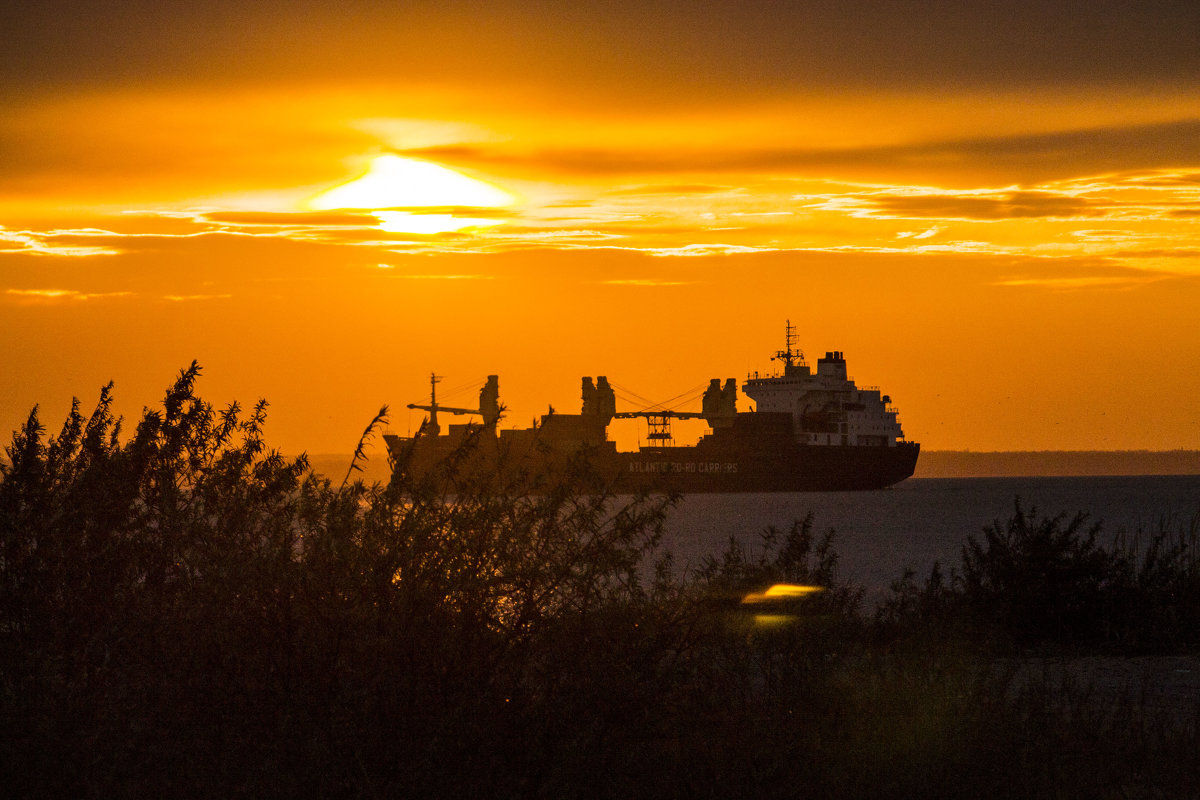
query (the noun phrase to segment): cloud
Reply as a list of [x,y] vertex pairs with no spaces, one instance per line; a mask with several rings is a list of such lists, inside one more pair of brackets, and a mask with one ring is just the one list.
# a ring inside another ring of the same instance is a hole
[[640,186],[624,187],[607,191],[603,194],[614,196],[621,196],[626,195],[635,196],[676,195],[702,195],[724,193],[737,189],[733,187],[715,184],[649,184]]
[[434,83],[441,75],[497,88],[515,83],[592,97],[601,92],[648,104],[695,93],[727,93],[733,87],[785,92],[817,86],[926,85],[998,86],[1131,84],[1158,85],[1191,81],[1200,70],[1194,33],[1200,25],[1195,3],[1171,1],[1060,3],[1014,0],[1000,10],[992,3],[933,0],[920,4],[857,0],[836,3],[705,0],[611,0],[603,5],[575,0],[500,0],[485,4],[346,0],[336,5],[276,0],[146,4],[137,0],[64,0],[52,3],[13,3],[5,12],[6,46],[0,52],[0,84],[53,88],[100,82],[171,82],[226,83],[238,79],[311,81],[349,75],[389,82]]
[[937,226],[933,226],[921,232],[912,231],[897,233],[895,238],[917,240],[929,239],[941,231],[941,227]]
[[1060,277],[1038,276],[1008,278],[997,281],[992,285],[1010,287],[1028,287],[1063,290],[1102,289],[1127,289],[1151,281],[1159,280],[1161,278],[1136,278],[1098,275],[1094,276]]
[[912,254],[921,255],[934,254],[989,255],[1006,254],[1017,255],[1020,251],[1014,248],[1002,247],[989,242],[969,240],[960,240],[934,244],[918,244],[903,246],[861,245],[855,244],[794,248],[799,251],[810,252],[877,254]]
[[1192,247],[1181,247],[1179,248],[1152,248],[1128,250],[1124,250],[1113,253],[1111,257],[1118,258],[1170,259],[1200,259],[1200,249]]
[[[794,195],[801,208],[847,214],[852,217],[882,219],[937,219],[949,222],[989,222],[1035,220],[1105,220],[1117,223],[1168,221],[1172,218],[1186,217],[1200,198],[1200,193],[1190,183],[1170,181],[1165,172],[1152,181],[1142,181],[1143,176],[1101,175],[1049,182],[1027,188],[953,190],[928,186],[874,185],[866,191],[847,183],[844,190]],[[1131,230],[1088,229],[1069,232],[1077,239],[1093,241],[1136,236]],[[901,232],[897,238],[913,237],[915,232]]]
[[958,193],[952,194],[877,194],[859,198],[858,202],[876,215],[906,218],[923,218],[985,220],[1000,220],[1038,218],[1078,218],[1104,215],[1107,205],[1085,199],[1043,191],[1015,191],[996,195]]
[[4,294],[19,301],[34,302],[80,301],[125,297],[133,296],[132,292],[124,291],[91,293],[68,289],[6,289]]
[[[370,247],[393,247],[408,242],[465,242],[464,236],[452,232],[434,234],[388,229],[382,216],[392,213],[368,214],[215,211],[171,213],[169,230],[161,229],[153,216],[143,214],[134,219],[122,218],[127,230],[100,230],[0,231],[0,252],[79,257],[116,254],[157,248],[169,243],[181,243],[187,240],[244,238],[249,239],[276,239],[337,246]],[[12,242],[16,247],[3,248],[4,241]],[[145,231],[137,231],[139,223],[144,223]],[[443,215],[448,221],[462,218]]]
[[1196,276],[1158,268],[1152,269],[1124,265],[1112,257],[1093,259],[1068,258],[1064,259],[1047,259],[1027,263],[1034,268],[1026,272],[999,277],[991,284],[999,287],[1044,289],[1062,291],[1101,290],[1130,290],[1168,280],[1193,280]]
[[682,144],[652,149],[632,147],[511,149],[500,143],[483,145],[463,144],[410,149],[405,154],[478,167],[552,171],[563,175],[590,176],[756,173],[811,175],[849,169],[931,175],[943,173],[993,173],[1022,183],[1126,170],[1144,170],[1200,162],[1200,119],[1189,118],[1166,122],[1071,129],[1041,133],[943,139],[902,144],[843,147],[714,146],[692,147]]
[[196,215],[199,219],[214,224],[240,226],[305,227],[373,226],[378,224],[377,219],[370,213],[351,211],[292,212],[244,211],[205,211]]
[[640,279],[612,279],[601,281],[603,285],[646,287],[665,287],[689,285],[693,281],[682,281],[642,278]]
[[630,249],[640,249],[654,256],[669,257],[696,257],[764,252],[780,248],[765,246],[751,246],[715,243],[697,243],[680,246],[670,247],[647,247]]
[[[0,226],[0,253],[29,253],[39,255],[77,258],[94,256],[117,255],[120,250],[94,243],[98,238],[111,237],[111,232],[88,229],[67,231],[57,230],[43,232],[31,231],[12,231]],[[8,243],[13,246],[5,247],[3,243]]]
[[1165,172],[1157,174],[1147,175],[1138,174],[1133,176],[1113,176],[1113,181],[1129,185],[1155,188],[1159,187],[1174,188],[1182,186],[1186,187],[1191,186],[1200,187],[1200,172]]
[[445,274],[428,273],[424,274],[400,274],[395,276],[398,278],[412,280],[446,280],[451,281],[474,280],[492,280],[496,276],[481,274]]
[[1113,229],[1088,229],[1072,231],[1071,236],[1087,241],[1111,241],[1126,240],[1130,238],[1132,234],[1129,230]]
[[234,296],[231,294],[226,293],[224,294],[203,294],[181,295],[165,295],[162,299],[172,302],[190,302],[229,299]]

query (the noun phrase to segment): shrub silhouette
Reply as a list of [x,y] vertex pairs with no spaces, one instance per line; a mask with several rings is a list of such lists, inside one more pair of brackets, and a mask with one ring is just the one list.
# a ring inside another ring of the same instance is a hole
[[523,794],[569,752],[601,753],[615,723],[653,691],[653,663],[626,681],[654,639],[627,635],[633,624],[654,627],[649,605],[657,588],[642,584],[638,567],[659,536],[667,498],[639,498],[617,508],[608,498],[571,491],[571,479],[545,496],[521,497],[463,485],[451,503],[399,480],[385,487],[346,481],[338,488],[310,471],[304,457],[286,459],[264,443],[265,402],[244,414],[236,404],[217,411],[194,393],[200,368],[193,363],[168,390],[161,409],[145,411],[131,440],[122,444],[109,385],[89,418],[75,404],[58,436],[48,438],[35,410],[13,438],[0,483],[0,722],[3,726],[0,765],[13,796],[210,793],[244,795]]
[[976,620],[995,623],[1022,642],[1097,638],[1118,584],[1124,581],[1126,566],[1118,556],[1098,546],[1096,539],[1102,527],[1097,523],[1087,527],[1087,516],[1081,513],[1066,521],[1065,515],[1038,519],[1036,508],[1026,513],[1017,500],[1014,515],[1003,525],[998,522],[984,529],[982,542],[971,537],[963,550],[961,583],[965,600]]
[[1100,543],[1101,523],[1089,523],[1085,513],[1040,518],[1035,508],[1025,512],[1017,498],[1013,516],[1005,523],[996,522],[984,529],[982,541],[970,536],[962,552],[962,574],[956,577],[956,591],[952,592],[939,580],[933,596],[926,592],[925,601],[941,604],[943,618],[964,613],[978,625],[990,626],[1020,646],[1047,644],[1070,648],[1133,651],[1190,648],[1200,643],[1200,617],[1195,610],[1200,591],[1194,548],[1195,526],[1174,536],[1165,521],[1143,546],[1140,536],[1119,535],[1108,547]]
[[1200,516],[1181,518],[1164,515],[1157,520],[1156,527],[1148,531],[1119,532],[1113,546],[1128,566],[1128,590],[1124,596],[1119,628],[1120,644],[1129,650],[1152,652],[1183,652],[1200,647]]

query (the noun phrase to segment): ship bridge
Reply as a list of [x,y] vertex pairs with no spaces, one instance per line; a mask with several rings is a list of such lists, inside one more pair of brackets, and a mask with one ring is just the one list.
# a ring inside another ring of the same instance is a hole
[[890,399],[876,387],[858,387],[848,375],[844,353],[831,350],[818,360],[816,372],[812,372],[795,344],[794,326],[788,320],[786,328],[785,348],[777,352],[771,359],[783,362],[782,374],[762,375],[755,373],[747,377],[742,391],[756,402],[758,412],[789,413],[793,419],[793,431],[798,442],[811,445],[894,446],[904,438],[896,409],[890,406]]

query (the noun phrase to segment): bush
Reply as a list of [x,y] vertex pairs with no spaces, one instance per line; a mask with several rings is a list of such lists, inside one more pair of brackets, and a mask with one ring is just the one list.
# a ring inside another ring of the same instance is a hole
[[997,522],[985,529],[982,542],[971,536],[963,550],[962,572],[956,581],[958,601],[972,622],[998,632],[1017,646],[1049,646],[1078,650],[1136,652],[1191,649],[1200,644],[1200,617],[1195,610],[1200,597],[1200,573],[1195,564],[1194,532],[1180,531],[1176,537],[1164,523],[1143,547],[1140,534],[1132,538],[1121,535],[1107,548],[1099,542],[1101,523],[1088,524],[1087,515],[1039,517],[1035,508],[1026,513],[1017,499],[1013,516],[1003,525]]
[[170,387],[161,409],[145,412],[131,440],[122,444],[108,386],[89,418],[75,404],[58,437],[47,438],[35,409],[8,449],[0,486],[0,773],[9,776],[8,796],[185,794],[298,796],[535,794],[571,773],[576,752],[600,757],[624,717],[645,713],[661,646],[653,637],[629,635],[639,625],[655,629],[654,592],[639,579],[642,556],[655,545],[669,498],[640,498],[623,506],[564,488],[536,498],[463,491],[449,504],[399,480],[386,487],[333,483],[312,473],[303,457],[287,459],[264,444],[265,402],[244,415],[236,404],[218,412],[194,393],[199,368],[194,364]]
[[1164,516],[1157,521],[1157,527],[1150,531],[1139,530],[1130,535],[1119,533],[1113,547],[1131,567],[1130,588],[1125,599],[1119,630],[1120,643],[1127,651],[1184,653],[1200,648],[1200,515],[1181,519]]
[[1087,525],[1087,515],[1080,513],[1067,521],[1064,514],[1039,519],[1035,508],[1027,514],[1017,500],[1014,514],[1004,526],[997,522],[985,529],[982,543],[971,536],[963,550],[961,584],[964,601],[975,620],[996,625],[1023,644],[1050,641],[1069,643],[1094,642],[1101,637],[1127,581],[1129,565],[1123,558],[1097,545],[1100,524]]

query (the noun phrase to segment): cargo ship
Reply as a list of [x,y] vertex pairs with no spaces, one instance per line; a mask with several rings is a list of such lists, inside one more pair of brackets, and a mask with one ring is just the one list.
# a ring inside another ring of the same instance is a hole
[[[489,376],[479,395],[479,408],[458,408],[437,404],[437,375],[431,375],[431,402],[407,407],[429,412],[414,436],[383,435],[396,469],[410,476],[436,479],[452,491],[454,482],[484,476],[513,483],[518,476],[523,490],[534,492],[553,484],[555,477],[582,460],[611,492],[671,491],[684,493],[876,490],[893,485],[913,475],[921,446],[905,439],[896,409],[878,387],[858,387],[848,376],[843,352],[828,351],[812,371],[798,347],[794,325],[786,322],[784,347],[770,358],[778,364],[769,374],[751,373],[740,390],[757,408],[739,412],[737,380],[712,379],[704,392],[699,412],[660,409],[617,411],[615,393],[606,376],[582,378],[582,406],[579,414],[548,413],[530,428],[497,430],[501,415],[498,376]],[[619,451],[607,433],[611,421],[626,418],[644,418],[649,429],[644,443],[635,451]],[[704,419],[709,429],[695,445],[677,446],[670,429],[673,419]],[[478,416],[480,421],[442,426],[438,414]]]

